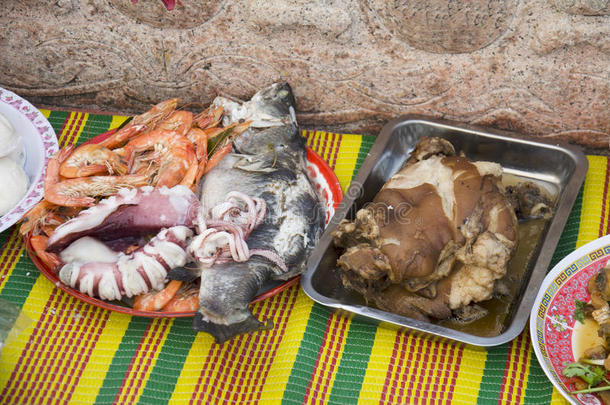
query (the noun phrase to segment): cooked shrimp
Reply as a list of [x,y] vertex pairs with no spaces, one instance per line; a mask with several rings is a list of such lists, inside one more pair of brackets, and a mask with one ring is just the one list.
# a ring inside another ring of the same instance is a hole
[[80,208],[70,207],[65,207],[59,206],[43,199],[29,210],[21,219],[22,222],[19,230],[22,235],[30,234],[35,235],[43,233],[50,236],[55,228],[64,222],[78,214]]
[[57,270],[63,263],[59,256],[57,254],[46,252],[48,237],[41,235],[33,235],[30,239],[30,243],[37,257],[48,267],[53,271],[56,272]]
[[159,129],[173,131],[178,134],[184,136],[190,130],[193,125],[193,114],[188,111],[181,110],[173,112],[168,118],[160,122],[158,126]]
[[120,157],[115,153],[103,145],[97,144],[84,144],[75,149],[60,166],[59,173],[63,176],[69,178],[74,178],[86,176],[99,175],[107,173],[112,174],[125,175],[127,171],[126,165],[122,163]]
[[135,138],[124,147],[124,151],[130,171],[134,169],[138,160],[138,155],[153,151],[154,160],[156,160],[156,175],[152,183],[158,187],[164,186],[171,187],[181,183],[191,166],[197,165],[196,155],[193,145],[185,136],[181,135],[174,131],[159,128]]
[[206,174],[224,158],[228,154],[232,151],[232,143],[228,143],[214,152],[214,153],[209,159],[206,164],[201,170],[201,175],[197,176],[200,177]]
[[191,287],[187,287],[183,286],[176,294],[162,309],[163,312],[193,312],[197,310],[199,305],[199,298],[198,300],[199,291],[197,287],[191,285]]
[[191,142],[195,147],[196,152],[196,156],[199,161],[203,158],[207,158],[207,153],[208,133],[204,130],[196,127],[192,127],[187,133],[186,136]]
[[217,127],[221,120],[223,116],[224,112],[224,108],[221,106],[213,109],[209,107],[205,110],[195,116],[194,120],[201,129],[204,129],[212,127]]
[[126,125],[99,144],[110,149],[114,149],[123,145],[130,139],[138,135],[147,130],[153,129],[157,123],[166,119],[175,109],[178,102],[178,98],[174,98],[163,101],[154,106],[148,111],[135,117]]
[[117,193],[122,188],[133,188],[147,185],[149,180],[148,175],[136,175],[114,176],[94,176],[63,180],[52,185],[45,192],[45,200],[53,203],[59,205],[74,207],[88,207],[94,205],[96,201],[94,197],[103,197],[110,196]]
[[167,284],[163,290],[159,291],[151,291],[134,297],[134,309],[146,311],[159,311],[175,296],[182,283],[181,281],[173,280]]

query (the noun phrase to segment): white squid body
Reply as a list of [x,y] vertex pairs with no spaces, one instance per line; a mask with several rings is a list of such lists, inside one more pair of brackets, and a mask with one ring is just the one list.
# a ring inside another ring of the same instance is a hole
[[60,255],[65,264],[59,272],[59,277],[62,282],[88,295],[107,300],[118,300],[125,296],[130,297],[148,292],[152,289],[161,290],[165,284],[167,273],[172,268],[184,266],[189,258],[186,251],[187,239],[192,236],[192,231],[187,226],[175,226],[163,230],[152,239],[143,247],[129,254],[119,253],[112,251],[101,242],[93,238],[85,237],[77,240],[64,250]]

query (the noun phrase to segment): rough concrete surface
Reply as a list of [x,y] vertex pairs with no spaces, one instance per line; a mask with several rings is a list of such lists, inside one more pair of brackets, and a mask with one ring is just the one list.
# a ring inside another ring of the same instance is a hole
[[610,0],[432,0],[425,2],[410,0],[183,0],[170,12],[157,0],[63,0],[54,1],[28,0],[3,4],[0,13],[0,85],[19,94],[38,105],[129,113],[141,112],[159,100],[179,96],[182,103],[209,103],[218,93],[246,100],[258,89],[274,81],[286,80],[292,85],[297,98],[299,122],[306,127],[375,134],[387,120],[403,114],[416,114],[494,127],[578,143],[601,152],[608,151],[610,131]]

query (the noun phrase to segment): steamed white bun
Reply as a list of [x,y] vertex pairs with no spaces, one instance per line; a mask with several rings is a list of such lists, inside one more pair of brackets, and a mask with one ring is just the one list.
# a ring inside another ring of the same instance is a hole
[[20,165],[9,157],[2,157],[0,160],[0,215],[4,215],[14,207],[26,193],[29,185],[29,180],[21,165]]
[[19,138],[13,127],[9,121],[0,113],[0,157],[3,157],[13,153],[18,146],[22,147],[21,142],[18,143],[21,145],[16,145]]

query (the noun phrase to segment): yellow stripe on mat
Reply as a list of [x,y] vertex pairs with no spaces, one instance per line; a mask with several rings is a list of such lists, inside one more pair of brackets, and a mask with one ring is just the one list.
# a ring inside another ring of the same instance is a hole
[[528,342],[525,362],[526,366],[524,372],[523,392],[522,397],[524,400],[525,396],[525,391],[526,391],[530,376],[530,371],[532,359],[534,358],[534,351],[530,336],[529,331],[527,331],[527,327],[530,325],[526,325],[526,331],[528,338],[527,342]]
[[310,317],[314,302],[299,288],[295,304],[290,314],[288,321],[289,328],[286,329],[269,370],[263,389],[260,402],[266,404],[280,404],[287,386],[289,377],[292,371],[298,350],[302,342],[306,327]]
[[[479,349],[467,346],[462,351],[461,359],[459,359],[459,369],[453,393],[453,400],[457,403],[475,403],[478,398],[487,358],[487,351],[483,349]],[[455,356],[456,367],[458,360],[458,356]]]
[[229,403],[228,396],[232,395],[235,392],[243,393],[248,387],[238,380],[234,384],[231,379],[236,371],[243,363],[248,363],[247,361],[243,361],[243,359],[248,358],[247,354],[251,345],[251,339],[242,338],[237,340],[238,346],[229,351],[231,355],[229,364],[225,364],[224,372],[215,377],[219,382],[218,384],[212,384],[213,389],[210,395],[206,400],[205,403],[212,403],[212,401],[218,401],[224,403]]
[[112,118],[112,120],[108,129],[109,131],[118,127],[128,118],[130,117],[126,116],[113,115]]
[[129,325],[132,316],[116,312],[110,312],[105,327],[101,330],[101,334],[96,341],[90,356],[91,360],[86,363],[86,366],[71,399],[76,403],[93,404],[104,381],[102,377],[106,375],[116,352]]
[[[203,368],[210,366],[205,363],[208,354],[212,348],[214,340],[210,335],[203,333],[198,333],[193,342],[190,350],[186,358],[179,377],[177,381],[169,403],[175,405],[187,403],[193,396],[195,388],[202,372]],[[215,363],[214,367],[220,366]],[[218,348],[218,344],[213,347]]]
[[355,170],[358,156],[362,142],[362,136],[350,134],[343,134],[335,166],[334,171],[344,192],[346,191],[351,181],[352,177],[356,175]]
[[397,332],[389,328],[379,327],[378,326],[373,346],[362,385],[358,402],[359,405],[379,404],[380,401],[388,370],[389,361],[392,357],[394,347],[393,342],[395,341]]
[[174,319],[160,318],[156,318],[151,321],[150,326],[142,339],[141,344],[134,356],[130,369],[123,382],[123,386],[119,394],[117,403],[137,403],[145,387],[145,383],[148,379],[153,370],[164,343],[170,330]]
[[[527,357],[526,349],[527,347],[527,339],[529,339],[529,335],[525,334],[518,337],[510,343],[510,352],[507,367],[506,379],[499,403],[504,404],[522,403],[525,395],[525,386],[518,387],[523,383],[520,373],[521,364],[523,364],[523,357]],[[519,402],[515,401],[519,396]],[[521,392],[519,395],[519,388],[521,388]]]
[[82,119],[82,120],[78,128],[77,129],[77,133],[73,136],[71,144],[72,144],[76,145],[86,125],[87,121],[89,118],[89,113],[84,113],[83,117],[78,117]]
[[554,387],[553,388],[550,404],[553,405],[568,405],[570,404],[560,392]]
[[[602,205],[606,176],[607,158],[603,156],[587,156],[589,163],[589,167],[585,179],[583,191],[583,199],[578,236],[576,244],[577,248],[599,237],[599,230],[602,214]],[[606,207],[605,215],[607,216],[608,212]]]

